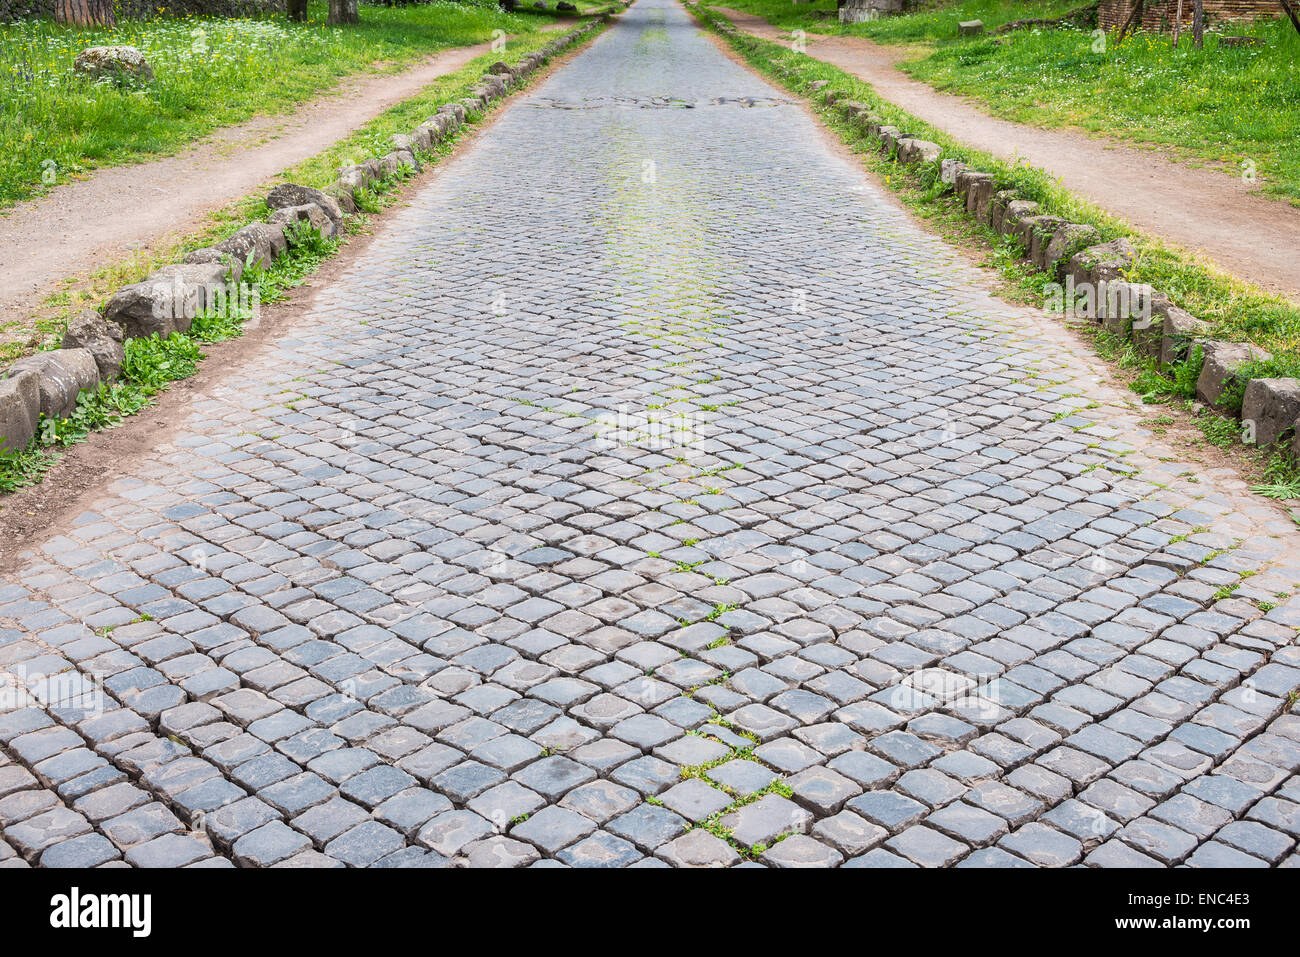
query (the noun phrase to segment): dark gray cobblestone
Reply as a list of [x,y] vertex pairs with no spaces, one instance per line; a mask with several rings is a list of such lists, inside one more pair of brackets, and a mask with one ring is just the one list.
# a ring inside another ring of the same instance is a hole
[[[591,49],[520,101],[385,227],[348,275],[318,295],[313,315],[252,355],[246,367],[178,409],[177,429],[17,563],[0,588],[0,668],[51,692],[0,712],[0,866],[731,866],[1295,866],[1300,824],[1296,531],[1285,515],[1230,476],[1184,464],[1139,427],[1132,399],[1097,378],[1065,332],[981,293],[984,279],[915,225],[825,142],[801,108],[722,56],[670,0],[641,0]],[[72,700],[80,687],[103,692],[93,708]]]

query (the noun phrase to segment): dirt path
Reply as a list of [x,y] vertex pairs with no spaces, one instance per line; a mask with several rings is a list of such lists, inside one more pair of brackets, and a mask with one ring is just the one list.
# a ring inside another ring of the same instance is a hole
[[[809,54],[868,81],[883,98],[967,144],[1007,160],[1019,158],[1056,176],[1068,189],[1141,230],[1199,252],[1227,272],[1300,302],[1300,210],[1254,191],[1239,179],[1214,170],[1193,168],[1167,158],[1155,151],[1063,130],[1045,130],[991,117],[965,98],[940,92],[903,74],[896,65],[908,55],[905,50],[878,45],[863,37],[807,36]],[[788,40],[790,35],[757,16],[716,6],[743,31],[774,41]]]
[[262,117],[217,131],[179,153],[139,164],[100,169],[85,179],[57,187],[51,193],[15,207],[0,218],[0,321],[24,319],[62,279],[84,275],[134,251],[175,241],[195,231],[208,214],[248,194],[286,168],[314,156],[397,103],[491,49],[488,42],[442,51],[397,74],[354,76],[289,114]]

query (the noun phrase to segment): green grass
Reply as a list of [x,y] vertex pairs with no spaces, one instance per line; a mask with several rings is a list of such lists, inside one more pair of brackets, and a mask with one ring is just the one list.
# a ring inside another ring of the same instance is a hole
[[763,16],[785,29],[866,36],[878,42],[911,45],[918,56],[902,65],[906,73],[939,89],[974,96],[995,116],[1035,126],[1073,128],[1176,151],[1178,155],[1222,168],[1232,176],[1252,174],[1265,190],[1300,204],[1300,37],[1286,18],[1225,26],[1226,32],[1261,37],[1264,47],[1220,47],[1216,35],[1208,34],[1202,51],[1195,49],[1187,33],[1175,51],[1167,34],[1138,33],[1117,44],[1111,35],[1100,45],[1091,28],[1021,29],[1001,36],[957,38],[957,20],[982,19],[987,29],[1014,19],[1059,15],[1079,7],[1077,1],[1022,3],[1011,0],[969,0],[908,15],[843,26],[817,15],[834,9],[833,0],[795,5],[776,0],[736,0],[725,5]]
[[[494,29],[511,34],[530,34],[555,19],[547,13],[506,14],[496,8],[495,0],[438,1],[401,7],[363,6],[360,25],[343,28],[326,27],[324,2],[311,3],[309,23],[291,23],[281,15],[250,19],[191,18],[124,21],[114,30],[81,30],[38,19],[0,25],[0,210],[93,167],[126,163],[182,146],[219,127],[285,111],[334,85],[343,76],[360,71],[389,73],[440,49],[492,40]],[[123,43],[141,48],[157,75],[152,83],[94,82],[71,73],[76,53],[87,46]]]

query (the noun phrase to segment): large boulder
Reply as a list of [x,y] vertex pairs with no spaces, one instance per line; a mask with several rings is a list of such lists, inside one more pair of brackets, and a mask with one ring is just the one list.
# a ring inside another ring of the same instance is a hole
[[337,233],[335,223],[320,206],[314,203],[276,209],[270,218],[269,223],[282,228],[291,245],[294,241],[294,235],[298,222],[306,222],[325,238],[333,238]]
[[329,217],[337,227],[342,225],[343,213],[336,201],[321,190],[296,184],[279,184],[271,190],[267,198],[267,207],[273,210],[312,204],[319,206]]
[[62,342],[62,349],[67,350],[84,349],[93,357],[101,380],[108,381],[116,379],[120,374],[124,359],[123,334],[121,327],[105,319],[95,310],[85,310],[68,322]]
[[1206,403],[1222,410],[1234,411],[1226,408],[1223,399],[1224,392],[1232,385],[1239,384],[1238,370],[1247,363],[1271,358],[1269,353],[1250,344],[1214,341],[1203,343],[1203,362],[1196,389],[1197,397]]
[[0,454],[20,451],[26,448],[36,434],[40,408],[39,375],[28,368],[0,376]]
[[100,378],[97,363],[88,349],[74,348],[40,352],[19,360],[10,370],[10,375],[29,370],[38,375],[39,413],[51,419],[62,419],[71,415],[76,408],[78,397],[83,390],[90,391],[99,388]]
[[1241,417],[1243,424],[1253,423],[1255,444],[1261,447],[1269,447],[1295,427],[1300,415],[1300,380],[1293,378],[1251,379],[1246,386],[1243,399]]
[[90,47],[78,52],[74,62],[74,72],[95,79],[105,77],[122,78],[127,77],[147,82],[154,78],[153,70],[140,50],[132,46],[120,45]]

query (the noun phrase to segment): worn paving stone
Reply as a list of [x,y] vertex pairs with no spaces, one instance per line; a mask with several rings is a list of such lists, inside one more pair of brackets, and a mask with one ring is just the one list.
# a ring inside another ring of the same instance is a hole
[[[991,298],[984,275],[914,223],[826,141],[800,103],[728,59],[669,0],[638,0],[595,44],[507,103],[480,136],[412,191],[298,324],[255,346],[201,394],[168,397],[169,443],[123,459],[82,511],[33,538],[0,586],[0,666],[105,675],[102,714],[31,705],[0,714],[0,864],[144,866],[734,866],[737,846],[767,848],[743,866],[1073,866],[1289,864],[1300,832],[1300,724],[1285,703],[1300,683],[1295,592],[1300,565],[1294,522],[1230,477],[1187,464],[1140,423],[1129,397],[1096,380],[1088,348],[1043,315]],[[777,785],[787,787],[722,816],[736,847],[691,824]]]

